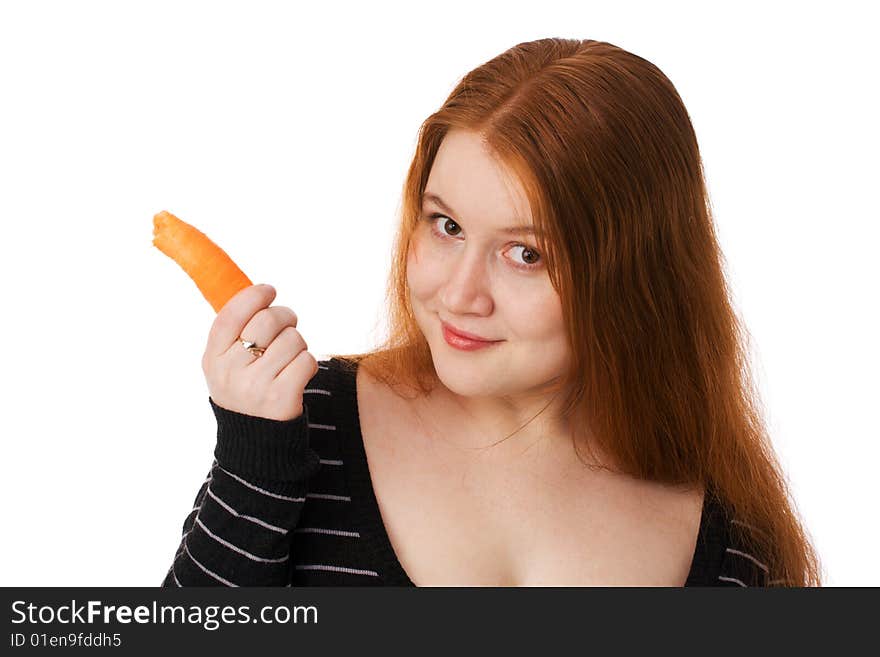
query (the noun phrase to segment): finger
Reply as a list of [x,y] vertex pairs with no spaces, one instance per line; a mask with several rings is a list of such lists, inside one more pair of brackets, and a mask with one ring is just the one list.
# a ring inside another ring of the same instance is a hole
[[254,342],[263,347],[267,347],[278,334],[287,326],[297,327],[298,319],[296,313],[287,306],[272,306],[258,311],[245,326],[239,336],[240,338]]
[[[240,339],[252,342],[258,347],[267,348],[286,326],[296,326],[298,319],[294,311],[286,306],[273,306],[259,311],[253,316],[240,333]],[[236,363],[250,364],[254,361],[255,355],[246,350],[240,342],[236,340],[223,355],[223,359],[231,359]]]
[[304,339],[296,328],[287,325],[271,343],[262,356],[248,366],[254,368],[259,378],[275,378],[279,372],[308,347]]
[[244,327],[251,318],[261,309],[269,306],[276,296],[276,290],[270,285],[253,285],[245,288],[232,297],[222,308],[215,319],[210,330],[205,353],[215,357],[219,356],[228,350],[230,346],[237,341]]
[[309,351],[305,350],[296,355],[298,356],[290,361],[277,375],[273,383],[280,386],[284,389],[297,390],[304,390],[309,381],[317,374],[318,369],[317,361]]

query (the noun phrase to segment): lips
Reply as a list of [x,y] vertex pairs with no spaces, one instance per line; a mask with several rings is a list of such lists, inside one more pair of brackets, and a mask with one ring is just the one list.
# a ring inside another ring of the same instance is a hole
[[441,320],[443,327],[450,332],[467,339],[476,341],[487,342],[497,342],[501,340],[492,340],[475,334],[460,330],[452,325]]

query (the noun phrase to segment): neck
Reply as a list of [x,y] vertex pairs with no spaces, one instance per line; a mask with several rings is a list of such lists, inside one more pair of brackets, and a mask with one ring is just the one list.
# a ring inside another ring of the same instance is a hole
[[568,422],[559,412],[558,394],[537,391],[522,395],[497,397],[461,396],[451,391],[439,381],[437,385],[419,405],[417,412],[427,433],[437,442],[464,455],[470,454],[476,458],[492,460],[499,458],[534,458],[535,454],[545,454],[550,450],[571,449],[572,433]]

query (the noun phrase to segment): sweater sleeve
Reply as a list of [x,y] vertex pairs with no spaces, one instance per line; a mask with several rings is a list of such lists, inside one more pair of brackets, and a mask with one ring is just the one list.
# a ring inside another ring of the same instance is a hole
[[309,447],[308,406],[303,403],[303,413],[295,419],[281,421],[245,415],[220,407],[209,396],[209,402],[217,421],[217,440],[213,462],[207,477],[198,490],[193,508],[184,521],[181,541],[172,563],[162,583],[163,587],[190,586],[287,586],[290,581],[290,562],[291,532],[297,524],[306,499],[309,480],[320,467],[318,454]]

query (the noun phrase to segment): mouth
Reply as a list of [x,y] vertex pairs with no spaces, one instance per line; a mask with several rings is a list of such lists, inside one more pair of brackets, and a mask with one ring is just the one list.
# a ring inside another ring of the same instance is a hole
[[495,344],[504,340],[491,340],[478,335],[461,330],[441,320],[444,337],[450,345],[462,348],[470,348]]

